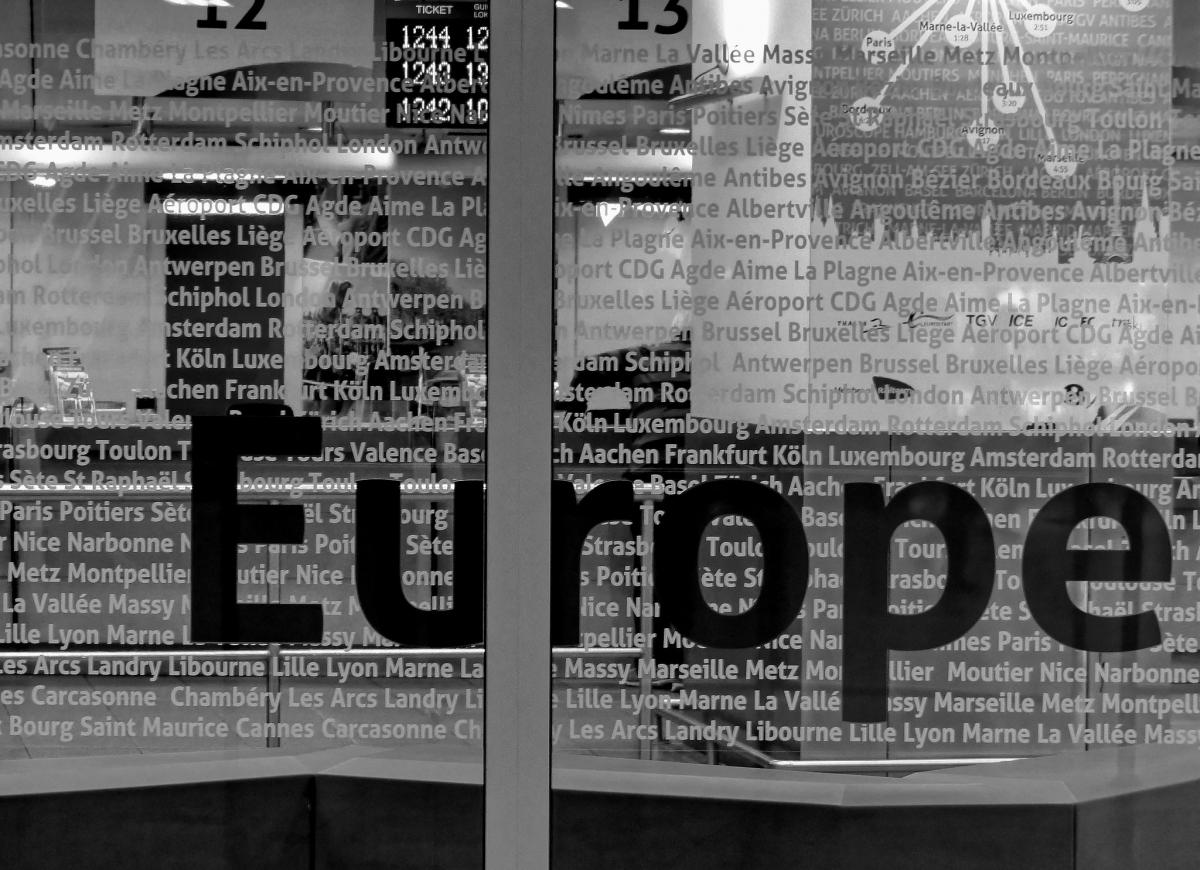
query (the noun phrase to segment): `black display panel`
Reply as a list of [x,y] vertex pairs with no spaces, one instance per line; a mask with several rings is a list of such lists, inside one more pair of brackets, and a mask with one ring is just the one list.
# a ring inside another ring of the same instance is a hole
[[387,76],[398,84],[387,92],[388,127],[449,128],[485,128],[488,118],[488,89],[489,47],[488,3],[472,1],[449,3],[402,2],[390,14],[386,28]]

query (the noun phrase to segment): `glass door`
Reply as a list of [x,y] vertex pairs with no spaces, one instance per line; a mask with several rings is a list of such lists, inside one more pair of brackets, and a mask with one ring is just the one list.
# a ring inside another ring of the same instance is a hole
[[1195,397],[1181,382],[1195,368],[1176,317],[1188,292],[1192,247],[1190,143],[1193,111],[1171,78],[1172,4],[1114,0],[1101,13],[1010,2],[594,2],[556,4],[554,199],[554,541],[562,548],[552,573],[553,749],[560,769],[629,773],[684,769],[720,781],[716,767],[899,774],[952,764],[1127,743],[1168,744],[1190,729],[1197,684],[1176,619],[1190,625]]
[[[334,748],[469,767],[482,782],[484,732],[488,388],[491,8],[485,0],[316,2],[117,0],[34,1],[10,8],[0,59],[0,310],[0,508],[4,630],[0,756],[16,758],[271,750],[297,754]],[[482,816],[476,811],[469,843],[482,847]]]

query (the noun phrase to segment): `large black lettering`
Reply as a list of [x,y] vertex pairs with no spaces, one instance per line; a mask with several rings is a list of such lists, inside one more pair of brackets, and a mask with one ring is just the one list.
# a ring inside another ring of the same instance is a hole
[[[850,721],[885,721],[887,713],[888,650],[905,651],[931,649],[951,642],[968,632],[986,608],[995,574],[994,543],[987,515],[976,501],[962,489],[940,481],[926,481],[904,487],[885,507],[882,488],[878,484],[850,483],[845,485],[845,595],[844,602],[843,719]],[[888,555],[894,530],[911,519],[932,522],[944,538],[947,555],[945,590],[935,605],[918,614],[904,615],[888,613],[889,570]]]
[[421,609],[407,598],[402,585],[401,483],[393,480],[363,480],[356,486],[356,591],[365,618],[380,635],[398,644],[434,647],[454,647],[481,643],[483,639],[484,490],[480,481],[459,481],[454,484],[454,568],[453,607],[446,609]]
[[320,456],[322,447],[321,421],[316,417],[266,416],[193,417],[192,502],[192,638],[198,642],[250,642],[319,643],[322,639],[322,607],[318,604],[240,604],[237,599],[237,548],[239,543],[303,544],[304,540],[304,508],[300,505],[238,504],[238,459],[242,456]]
[[[654,552],[656,597],[664,620],[694,642],[716,648],[749,648],[769,642],[790,626],[801,609],[808,584],[808,553],[806,537],[798,516],[783,496],[757,482],[729,479],[702,483],[666,500]],[[762,549],[762,580],[757,602],[740,614],[720,614],[707,604],[697,580],[699,544],[710,522],[723,515],[739,515],[751,521],[757,529]]]
[[551,641],[553,645],[576,646],[580,641],[580,583],[581,555],[584,541],[599,524],[611,522],[630,523],[635,536],[639,528],[639,510],[635,502],[633,484],[629,481],[609,481],[594,488],[577,503],[574,485],[568,481],[553,481],[552,486],[551,550],[552,570],[551,601]]
[[[1092,483],[1073,487],[1053,496],[1033,519],[1027,539],[1022,564],[1024,593],[1034,620],[1050,637],[1073,648],[1096,652],[1124,652],[1160,644],[1161,632],[1154,612],[1106,617],[1081,611],[1068,597],[1067,582],[1105,581],[1171,583],[1171,549],[1168,529],[1151,501],[1131,488],[1111,483]],[[1120,523],[1128,538],[1127,550],[1067,549],[1067,541],[1075,526],[1092,517],[1108,517]]]

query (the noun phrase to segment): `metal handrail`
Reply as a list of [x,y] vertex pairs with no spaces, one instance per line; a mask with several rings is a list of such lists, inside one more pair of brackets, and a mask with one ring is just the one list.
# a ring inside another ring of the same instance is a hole
[[[954,767],[1007,762],[1035,756],[979,757],[931,757],[916,759],[799,759],[775,758],[740,739],[734,738],[723,747],[734,755],[747,759],[751,767],[768,769],[834,773],[893,774],[906,774]],[[702,720],[676,709],[658,708],[653,711],[658,719],[669,718],[688,725],[704,724]],[[716,741],[704,740],[704,752],[708,764],[716,764],[718,755]]]
[[[0,660],[38,658],[88,659],[93,658],[118,659],[164,659],[170,657],[219,658],[238,660],[254,660],[273,656],[335,656],[347,658],[380,659],[392,656],[433,659],[450,657],[479,658],[486,656],[486,646],[455,648],[411,647],[357,647],[283,646],[273,649],[270,644],[252,646],[232,645],[228,648],[214,649],[193,649],[186,647],[175,647],[99,650],[92,648],[73,650],[0,650]],[[552,655],[557,658],[576,655],[605,658],[639,657],[643,651],[639,648],[613,647],[570,647],[558,646],[552,648]]]

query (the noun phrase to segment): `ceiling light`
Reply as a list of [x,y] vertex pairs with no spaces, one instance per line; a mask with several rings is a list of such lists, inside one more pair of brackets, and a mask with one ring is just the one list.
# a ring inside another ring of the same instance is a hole
[[668,105],[675,110],[691,110],[697,107],[720,101],[727,101],[731,103],[737,98],[763,94],[764,76],[754,76],[727,80],[722,77],[711,76],[707,78],[693,78],[692,90],[668,99]]
[[689,135],[691,129],[679,127],[662,127],[659,132],[663,135]]
[[622,206],[619,202],[606,201],[598,204],[597,211],[602,221],[603,226],[608,227],[621,212]]
[[[770,41],[772,17],[770,0],[724,0],[720,12],[723,41],[730,45],[762,45]],[[739,61],[730,63],[728,69],[721,71],[734,79],[743,79],[758,72],[763,65],[762,61]],[[749,57],[762,57],[757,53],[749,53]]]
[[54,187],[57,183],[56,179],[47,175],[39,174],[30,177],[28,181],[31,185],[39,187],[48,188]]
[[175,5],[183,6],[216,7],[230,7],[231,3],[226,0],[165,0],[165,2]]
[[573,9],[574,7],[569,3],[564,0],[556,0],[555,7],[558,9]]
[[286,176],[278,174],[274,175],[230,169],[218,171],[194,171],[190,170],[165,172],[161,176],[163,180],[167,181],[193,183],[204,182],[233,183],[252,182],[260,182],[272,180],[282,180]]

